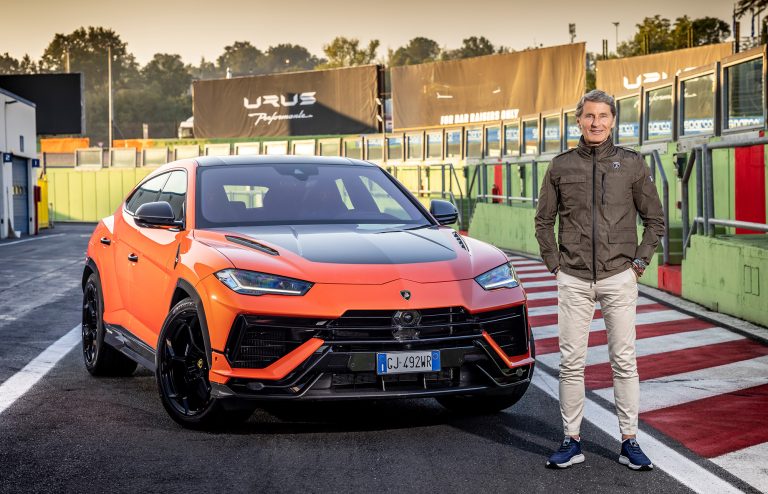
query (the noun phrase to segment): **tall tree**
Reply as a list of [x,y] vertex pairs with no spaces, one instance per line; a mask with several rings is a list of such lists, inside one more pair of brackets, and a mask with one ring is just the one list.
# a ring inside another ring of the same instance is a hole
[[17,74],[21,73],[19,60],[13,57],[7,53],[0,54],[0,74]]
[[496,53],[496,49],[492,43],[488,39],[483,36],[472,36],[462,40],[462,45],[457,49],[444,52],[442,58],[445,59],[460,59],[479,56],[488,55]]
[[374,39],[369,42],[367,47],[361,48],[360,43],[358,39],[339,36],[333,39],[330,44],[323,46],[323,50],[327,58],[326,62],[318,64],[317,68],[332,68],[353,66],[370,64],[374,61],[379,44],[379,40]]
[[636,25],[637,31],[631,40],[620,43],[617,51],[620,56],[633,56],[667,51],[673,49],[672,40],[670,36],[670,30],[671,24],[669,19],[663,18],[658,14],[653,17],[646,17],[642,23]]
[[277,44],[279,45],[269,47],[266,53],[265,62],[266,71],[270,73],[295,71],[302,70],[310,70],[324,61],[311,54],[306,48],[300,45],[288,44]]
[[441,52],[440,46],[432,39],[421,37],[417,37],[410,40],[407,45],[399,48],[389,55],[389,66],[395,66],[408,65],[429,62],[437,60]]
[[190,65],[187,66],[187,70],[193,79],[200,80],[219,78],[223,75],[213,62],[206,60],[205,57],[201,57],[200,63],[196,66]]
[[224,53],[217,58],[217,64],[220,71],[225,74],[228,69],[234,75],[248,75],[261,74],[265,72],[264,65],[265,57],[262,51],[255,47],[249,41],[236,41],[231,45],[225,46]]
[[138,75],[138,67],[133,55],[128,52],[127,46],[113,30],[101,27],[82,27],[67,35],[57,33],[46,48],[40,61],[40,69],[44,72],[66,72],[68,57],[70,72],[82,72],[84,76],[86,89],[93,89],[106,86],[108,70],[108,49],[111,48],[113,83],[134,81]]
[[154,84],[162,95],[168,98],[176,98],[182,96],[188,92],[191,81],[191,76],[181,59],[180,55],[174,54],[163,54],[159,53],[154,55],[152,60],[144,67],[141,70],[141,75],[148,84]]

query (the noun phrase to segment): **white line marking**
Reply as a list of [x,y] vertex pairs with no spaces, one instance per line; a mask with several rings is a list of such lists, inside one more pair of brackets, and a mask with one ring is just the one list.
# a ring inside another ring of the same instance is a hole
[[0,385],[0,414],[26,393],[60,361],[66,354],[70,352],[81,339],[80,325],[79,324],[52,344],[23,368]]
[[[694,491],[704,493],[736,493],[743,492],[675,451],[646,433],[644,427],[640,427],[639,431],[643,434],[639,441],[645,451],[653,461],[654,465]],[[614,437],[618,435],[617,422],[615,415],[589,399],[585,399],[585,419],[605,433]],[[558,401],[558,380],[540,369],[534,375],[532,383]],[[616,448],[618,457],[619,444],[617,439]]]
[[[768,382],[768,356],[756,358],[684,373],[646,380],[640,382],[640,412],[646,412],[690,402],[765,384]],[[613,387],[595,390],[598,395],[613,403]]]
[[555,289],[555,291],[539,292],[526,294],[528,300],[538,300],[552,298],[557,299],[558,293]]
[[526,260],[522,261],[513,261],[513,265],[516,269],[517,266],[519,266],[544,265],[541,261],[529,260]]
[[49,235],[39,236],[32,238],[24,239],[15,241],[7,242],[0,243],[0,247],[1,247],[27,242],[49,238],[57,237],[65,235],[63,232],[58,234],[53,234]]
[[527,276],[519,276],[519,279],[524,282],[526,281],[535,280],[543,281],[542,278],[549,280],[556,280],[555,276],[550,273],[527,273]]
[[[709,345],[744,339],[741,335],[722,328],[713,328],[641,339],[636,340],[636,353],[638,357],[694,348]],[[609,363],[608,345],[600,345],[589,348],[586,360],[586,366]],[[550,367],[555,368],[559,367],[560,354],[558,352],[537,356],[537,360]]]
[[730,473],[738,477],[751,485],[761,492],[768,492],[768,442],[753,446],[736,451],[711,459],[711,461],[722,467]]
[[[636,325],[657,323],[681,320],[686,319],[692,319],[691,316],[675,310],[665,310],[653,312],[641,313],[636,315]],[[543,326],[537,326],[533,325],[533,334],[536,339],[540,339],[554,337],[558,337],[558,324]],[[606,329],[604,318],[594,318],[590,326],[590,331],[598,331]]]
[[[557,303],[552,305],[544,306],[540,307],[530,308],[528,310],[529,317],[545,315],[558,314],[558,307]],[[654,304],[657,302],[656,301],[643,297],[638,298],[637,306],[640,306]],[[596,311],[600,309],[600,304],[596,303],[595,307]],[[533,324],[533,321],[530,322]]]
[[550,273],[544,265],[540,265],[542,266],[524,266],[519,268],[515,266],[515,271],[518,273],[540,272],[545,273]]
[[532,282],[523,282],[522,284],[523,288],[548,287],[552,287],[557,286],[557,281],[553,278],[552,280]]

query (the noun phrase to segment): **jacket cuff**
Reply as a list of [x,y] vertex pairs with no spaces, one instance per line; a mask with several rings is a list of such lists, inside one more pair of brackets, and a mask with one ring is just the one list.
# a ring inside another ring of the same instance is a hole
[[557,256],[553,255],[543,256],[543,260],[549,272],[552,272],[552,270],[559,266],[559,260]]
[[654,253],[655,249],[650,246],[641,244],[636,249],[635,258],[643,259],[646,263],[650,263],[652,257]]

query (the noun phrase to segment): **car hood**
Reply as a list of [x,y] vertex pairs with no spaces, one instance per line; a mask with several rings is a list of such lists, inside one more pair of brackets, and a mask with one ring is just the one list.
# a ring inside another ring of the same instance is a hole
[[[497,248],[476,240],[460,236],[452,229],[445,227],[429,227],[410,230],[379,226],[354,225],[311,225],[234,227],[218,229],[196,230],[196,239],[218,250],[228,258],[236,268],[273,273],[320,283],[379,284],[401,279],[423,283],[440,282],[472,278],[505,262],[507,258]],[[256,242],[268,249],[262,249],[231,241],[228,236]],[[277,251],[277,255],[264,251],[270,249]]]

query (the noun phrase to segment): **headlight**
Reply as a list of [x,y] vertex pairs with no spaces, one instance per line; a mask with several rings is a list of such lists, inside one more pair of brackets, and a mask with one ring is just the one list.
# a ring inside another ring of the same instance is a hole
[[313,283],[285,277],[263,273],[236,269],[225,269],[214,274],[220,281],[235,292],[242,294],[253,295],[276,294],[280,295],[303,296],[313,285]]
[[519,286],[519,281],[511,262],[508,262],[476,277],[475,281],[486,290],[491,290],[499,288],[513,288]]

